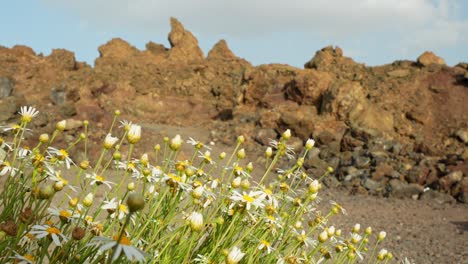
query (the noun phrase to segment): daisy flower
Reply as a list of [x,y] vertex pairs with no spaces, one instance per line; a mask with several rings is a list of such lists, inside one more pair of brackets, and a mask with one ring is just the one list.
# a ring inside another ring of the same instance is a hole
[[73,192],[77,192],[76,188],[74,186],[70,185],[69,186],[69,181],[62,177],[62,172],[59,170],[55,171],[53,167],[47,166],[47,170],[46,173],[49,177],[49,179],[56,182],[56,183],[60,183],[64,185],[62,186],[68,186]]
[[88,246],[92,246],[99,245],[99,250],[103,252],[113,248],[112,255],[112,261],[117,260],[123,253],[127,259],[131,261],[143,261],[147,254],[140,249],[133,246],[129,238],[124,235],[119,239],[118,235],[113,238],[113,239],[105,237],[96,237],[92,239]]
[[275,140],[270,140],[270,146],[271,146],[278,150],[281,154],[285,154],[289,159],[294,159],[295,151],[294,153],[294,148],[282,142],[279,142]]
[[121,120],[120,122],[121,126],[120,124],[119,128],[123,128],[127,131],[131,129],[130,128],[133,123],[131,121],[125,120]]
[[110,213],[110,217],[113,218],[118,217],[119,220],[122,220],[129,212],[127,205],[123,204],[121,200],[117,201],[115,197],[108,201],[103,201],[104,204],[100,207],[105,210],[106,210]]
[[48,214],[58,217],[64,222],[69,222],[70,220],[79,218],[81,216],[77,213],[72,212],[74,211],[68,210],[60,210],[57,208],[52,207],[47,209],[47,211],[50,213]]
[[19,170],[16,168],[12,167],[10,163],[7,161],[3,161],[0,165],[0,176],[3,176],[8,174],[12,177],[13,177],[17,174]]
[[54,243],[57,246],[61,246],[62,242],[66,242],[68,239],[62,234],[60,230],[55,227],[47,225],[34,225],[32,228],[31,234],[35,235],[36,238],[39,239],[46,237],[51,238]]
[[16,253],[15,256],[11,257],[14,261],[15,264],[32,264],[36,263],[33,255],[27,254],[22,255],[15,252]]
[[197,141],[191,137],[188,138],[190,139],[185,142],[193,146],[197,149],[205,148],[209,150],[211,150],[211,148],[199,141]]
[[267,254],[270,254],[271,253],[273,249],[271,245],[271,243],[266,240],[261,240],[259,246],[256,248],[259,250],[266,250]]
[[[237,191],[234,190],[232,195],[231,195],[230,199],[235,202],[240,202],[244,204],[247,210],[250,210],[252,206],[256,208],[260,207],[264,207],[263,201],[265,197],[262,197],[262,192],[256,191],[250,191],[249,193],[243,192],[243,194],[241,194]],[[231,207],[235,204],[232,204],[231,206]]]
[[127,134],[127,140],[128,140],[130,144],[135,144],[139,142],[141,138],[141,126],[133,124],[131,124],[129,128],[129,130]]
[[35,108],[28,106],[24,106],[20,108],[19,114],[22,116],[21,119],[22,122],[27,123],[31,122],[34,117],[40,112],[35,109]]
[[208,257],[205,256],[200,254],[197,254],[197,257],[193,259],[194,262],[200,264],[210,264],[211,262]]
[[90,185],[94,185],[95,184],[98,186],[103,184],[107,186],[110,190],[112,188],[111,184],[116,184],[110,181],[106,181],[106,179],[102,176],[95,173],[91,173],[93,174],[86,174],[86,178],[91,179]]
[[116,142],[118,141],[118,138],[117,137],[113,137],[110,133],[108,134],[107,134],[104,140],[103,147],[106,149],[111,149]]
[[[56,157],[60,162],[61,163],[65,163],[67,169],[70,169],[71,165],[75,165],[75,164],[69,156],[69,154],[66,150],[62,149],[59,149],[61,150],[52,147],[48,147],[48,152],[49,156],[56,156]],[[48,158],[53,158],[51,157],[50,157]]]
[[240,262],[241,260],[245,255],[239,248],[235,246],[235,247],[232,248],[227,257],[226,263],[229,264],[236,264]]
[[26,132],[28,132],[33,131],[31,129],[23,128],[18,124],[10,124],[12,125],[2,126],[1,127],[3,130],[3,132],[7,132],[9,131],[16,132],[16,131],[21,129],[25,131]]

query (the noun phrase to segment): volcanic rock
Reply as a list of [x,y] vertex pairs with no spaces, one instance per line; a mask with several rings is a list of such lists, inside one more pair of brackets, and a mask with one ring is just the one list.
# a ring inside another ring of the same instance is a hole
[[189,30],[188,32],[184,27],[177,19],[172,17],[170,20],[171,27],[171,31],[168,37],[171,47],[169,55],[169,59],[174,62],[188,62],[186,63],[195,62],[201,62],[204,58],[203,52],[198,45],[198,41]]
[[4,77],[0,77],[0,99],[2,99],[11,95],[13,91],[14,85],[11,79],[3,76]]
[[418,57],[417,60],[418,63],[423,66],[429,66],[434,64],[437,65],[445,65],[445,61],[440,57],[439,57],[432,52],[430,51],[426,51]]

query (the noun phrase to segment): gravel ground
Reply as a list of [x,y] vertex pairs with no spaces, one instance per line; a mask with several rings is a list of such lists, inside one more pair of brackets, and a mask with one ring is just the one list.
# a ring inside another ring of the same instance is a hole
[[343,205],[347,212],[347,216],[338,216],[332,220],[343,228],[350,228],[356,223],[360,223],[362,228],[371,226],[375,232],[382,230],[387,231],[387,237],[383,245],[393,252],[396,260],[400,261],[406,257],[414,263],[468,263],[468,206],[461,204],[438,204],[434,201],[417,201],[409,199],[386,198],[343,194],[336,190],[324,190],[321,198],[334,200]]

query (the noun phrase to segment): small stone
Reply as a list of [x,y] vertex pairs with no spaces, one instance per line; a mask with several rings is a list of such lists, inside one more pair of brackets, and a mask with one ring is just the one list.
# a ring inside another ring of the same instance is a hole
[[440,192],[433,190],[430,189],[422,193],[420,199],[426,201],[433,201],[440,205],[442,204],[449,203],[454,203],[455,201],[455,199],[451,196],[445,193]]
[[368,179],[365,179],[363,186],[370,191],[374,192],[377,191],[382,188],[382,184],[379,182],[366,178]]
[[461,171],[455,171],[439,179],[439,183],[442,189],[449,192],[453,185],[462,180],[463,176],[463,172]]
[[466,144],[468,143],[468,129],[461,129],[457,130],[454,134],[454,136],[462,142]]
[[372,179],[378,181],[382,179],[386,176],[392,176],[394,170],[392,166],[386,163],[380,163],[376,168],[375,166],[375,170],[372,174]]
[[75,129],[80,128],[83,126],[83,122],[81,120],[71,119],[67,119],[66,121],[66,125],[65,130],[71,130]]
[[50,98],[52,102],[56,105],[62,105],[66,102],[67,98],[66,97],[66,92],[64,87],[60,86],[59,87],[55,87],[51,89]]
[[416,184],[412,183],[408,184],[396,179],[392,179],[389,183],[390,183],[391,193],[393,196],[401,198],[407,197],[411,197],[414,195],[418,195],[422,193],[424,189],[423,186]]
[[13,118],[14,118],[15,115],[20,106],[18,100],[14,97],[10,96],[2,99],[0,99],[0,122],[3,121],[7,121]]
[[367,168],[369,167],[371,163],[371,159],[369,157],[361,156],[355,156],[353,157],[354,161],[354,164],[359,168]]
[[11,96],[12,92],[14,88],[14,85],[11,79],[7,77],[0,77],[0,99],[2,99]]
[[274,129],[259,129],[255,137],[255,139],[256,141],[264,146],[268,146],[271,140],[275,140],[277,136],[277,134]]

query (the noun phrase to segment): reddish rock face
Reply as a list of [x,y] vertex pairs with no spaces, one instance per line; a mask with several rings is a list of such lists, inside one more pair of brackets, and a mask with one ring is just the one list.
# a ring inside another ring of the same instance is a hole
[[445,65],[445,61],[440,57],[434,54],[434,53],[430,51],[426,51],[418,57],[417,60],[418,63],[423,66],[438,65]]
[[[418,155],[444,156],[450,154],[466,159],[466,143],[453,133],[468,126],[468,78],[468,68],[465,63],[454,67],[442,66],[444,61],[429,51],[422,54],[417,61],[397,61],[391,64],[375,67],[367,67],[345,56],[340,48],[326,47],[316,53],[303,69],[281,64],[253,66],[247,61],[234,55],[224,40],[219,41],[205,57],[198,45],[198,40],[178,20],[173,18],[169,35],[170,48],[149,41],[145,50],[140,50],[121,39],[114,39],[98,48],[100,55],[93,68],[75,59],[73,52],[57,49],[48,56],[38,55],[30,48],[23,46],[8,48],[0,47],[0,77],[8,78],[14,85],[14,89],[4,86],[0,106],[0,125],[17,121],[19,106],[26,104],[37,106],[44,114],[42,121],[36,123],[39,131],[51,132],[56,121],[64,119],[82,120],[86,118],[103,126],[111,122],[111,113],[119,108],[124,119],[141,122],[187,126],[203,126],[218,131],[219,142],[230,142],[230,136],[244,134],[264,144],[272,137],[281,133],[283,129],[290,128],[298,142],[327,131],[336,137],[334,151],[351,151],[369,146],[369,141],[377,137],[395,141],[403,147],[395,147],[395,152],[405,156],[403,160],[415,160]],[[462,180],[449,185],[447,179],[439,181],[443,188],[457,188],[466,193],[466,173]],[[337,166],[336,153],[322,157],[328,158]],[[429,181],[436,185],[438,179]]]

